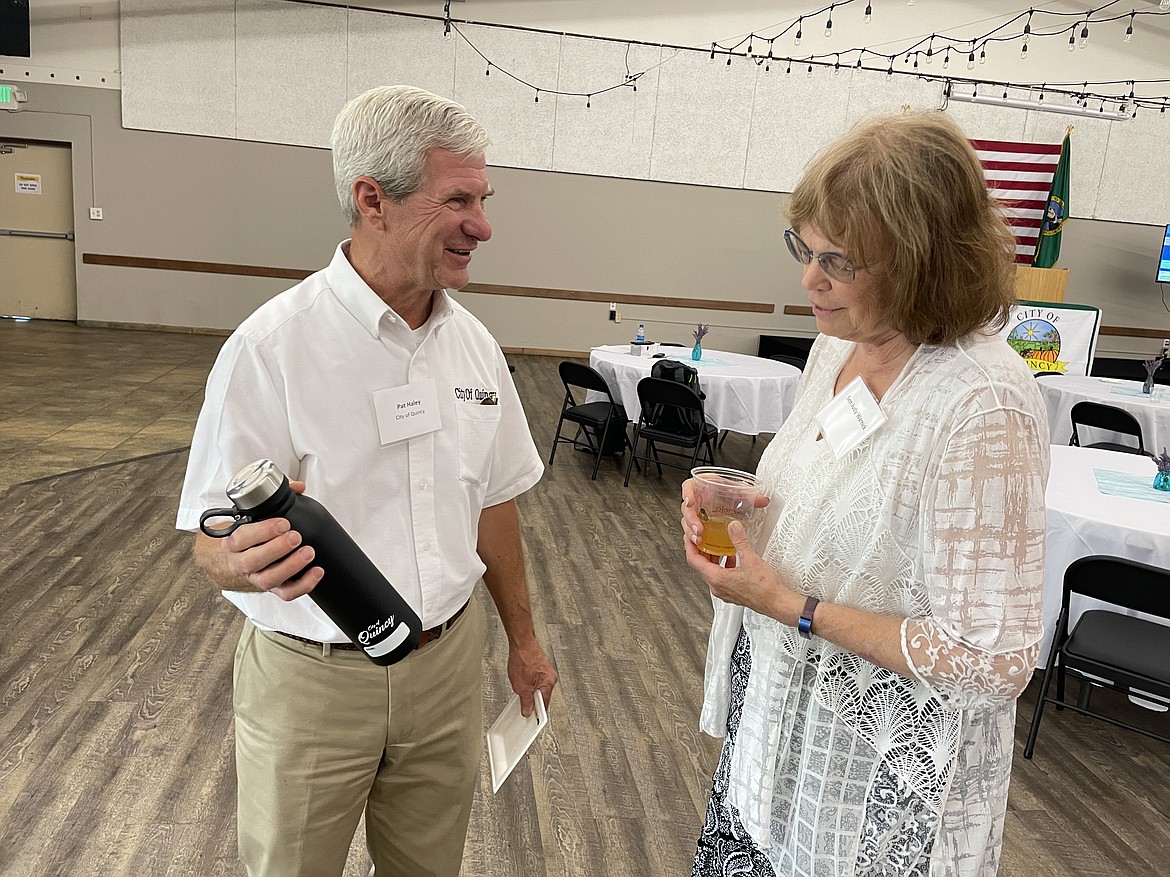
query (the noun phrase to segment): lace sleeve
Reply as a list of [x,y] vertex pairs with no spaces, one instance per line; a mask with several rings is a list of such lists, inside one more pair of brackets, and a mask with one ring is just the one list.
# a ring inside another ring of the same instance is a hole
[[902,651],[913,673],[946,705],[959,708],[982,707],[1011,701],[1023,692],[1034,668],[1042,636],[1041,606],[1045,531],[1044,494],[1049,462],[1046,425],[1022,410],[998,408],[972,415],[950,436],[932,484],[927,485],[922,521],[924,583],[931,603],[931,617],[907,619],[902,626]]

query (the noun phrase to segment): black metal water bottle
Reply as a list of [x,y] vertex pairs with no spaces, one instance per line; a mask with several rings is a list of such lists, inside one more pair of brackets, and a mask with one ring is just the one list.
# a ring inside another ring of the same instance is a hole
[[[400,661],[418,645],[422,621],[369,558],[323,505],[309,496],[296,494],[289,485],[288,479],[271,460],[261,459],[242,469],[229,483],[226,492],[234,508],[208,510],[201,515],[200,528],[206,535],[218,538],[225,537],[242,524],[277,517],[284,517],[302,537],[302,544],[313,547],[315,555],[312,565],[321,567],[325,574],[309,596],[330,618],[376,665],[387,666]],[[225,528],[213,529],[206,524],[211,518],[233,517],[235,522]]]

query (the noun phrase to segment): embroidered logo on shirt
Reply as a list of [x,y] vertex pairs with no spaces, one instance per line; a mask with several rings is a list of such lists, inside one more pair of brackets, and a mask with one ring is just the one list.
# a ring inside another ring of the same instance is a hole
[[456,387],[454,391],[457,400],[463,402],[469,402],[484,405],[498,405],[498,397],[496,391],[483,388],[468,388]]

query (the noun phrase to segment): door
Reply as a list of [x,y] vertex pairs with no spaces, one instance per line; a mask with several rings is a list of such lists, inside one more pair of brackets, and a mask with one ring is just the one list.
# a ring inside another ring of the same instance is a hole
[[25,316],[44,319],[76,321],[76,277],[71,146],[62,144],[0,140],[0,315]]

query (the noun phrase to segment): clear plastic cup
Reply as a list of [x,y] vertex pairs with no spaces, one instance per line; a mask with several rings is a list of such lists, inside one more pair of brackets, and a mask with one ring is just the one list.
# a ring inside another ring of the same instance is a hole
[[703,531],[697,548],[704,553],[720,556],[733,556],[736,550],[730,539],[727,529],[730,522],[736,519],[747,528],[757,511],[755,501],[760,491],[755,474],[744,471],[723,467],[696,467],[691,472],[698,516],[703,523]]

